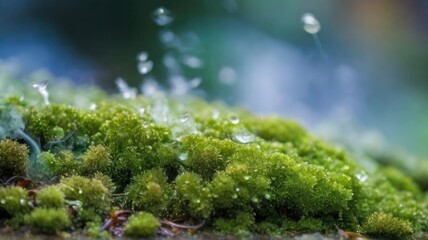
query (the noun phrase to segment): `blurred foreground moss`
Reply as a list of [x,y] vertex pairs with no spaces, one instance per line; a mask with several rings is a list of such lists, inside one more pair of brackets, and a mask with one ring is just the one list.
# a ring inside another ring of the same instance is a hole
[[[199,99],[169,97],[160,92],[150,97],[141,96],[131,99],[105,95],[98,90],[52,84],[52,90],[63,94],[52,94],[51,105],[44,105],[32,88],[22,84],[16,86],[18,93],[8,93],[0,98],[0,116],[12,116],[25,124],[18,126],[39,145],[42,154],[35,154],[35,147],[26,145],[29,141],[5,130],[0,133],[0,172],[3,185],[0,189],[0,223],[17,228],[28,226],[37,231],[47,233],[82,230],[92,236],[99,236],[96,229],[114,232],[110,226],[101,228],[112,210],[127,209],[137,213],[122,222],[125,235],[139,237],[152,236],[160,226],[159,219],[171,220],[178,219],[185,223],[205,222],[205,229],[243,236],[250,234],[283,234],[291,232],[335,232],[338,228],[383,238],[404,238],[416,232],[426,232],[428,228],[428,200],[421,187],[397,168],[365,169],[346,152],[313,137],[295,122],[276,117],[260,117],[239,109],[231,109],[218,103],[207,103]],[[6,181],[17,174],[34,184]],[[13,122],[0,119],[4,124],[1,129],[14,129]]]

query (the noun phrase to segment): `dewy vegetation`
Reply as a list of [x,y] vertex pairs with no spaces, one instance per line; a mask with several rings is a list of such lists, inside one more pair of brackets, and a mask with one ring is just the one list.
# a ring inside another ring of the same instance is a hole
[[138,96],[125,99],[119,95],[108,95],[95,88],[75,87],[61,83],[50,82],[50,105],[46,105],[31,84],[20,84],[2,79],[0,107],[0,226],[49,234],[77,231],[96,237],[110,235],[144,237],[158,234],[170,236],[180,230],[220,232],[243,236],[250,234],[277,235],[293,232],[336,232],[341,229],[381,238],[402,238],[428,230],[428,214],[426,189],[428,178],[401,172],[400,169],[372,160],[371,169],[364,168],[350,154],[308,134],[299,124],[279,117],[260,117],[239,109],[231,109],[219,103],[207,103],[202,100],[188,97],[174,98],[159,92],[150,97]]

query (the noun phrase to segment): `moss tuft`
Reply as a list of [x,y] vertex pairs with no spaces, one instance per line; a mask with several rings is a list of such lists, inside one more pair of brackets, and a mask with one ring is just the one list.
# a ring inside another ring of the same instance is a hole
[[61,209],[38,208],[29,214],[25,216],[25,223],[36,231],[40,231],[40,232],[48,234],[54,234],[66,229],[71,223],[67,213],[65,210]]
[[27,163],[29,158],[28,153],[28,149],[26,145],[20,144],[13,140],[8,139],[0,141],[0,179],[6,179],[13,176],[25,176],[26,174]]
[[157,233],[156,232],[157,229],[160,225],[159,221],[151,214],[146,212],[140,212],[130,217],[125,227],[125,235],[129,237],[148,237],[153,236]]
[[379,212],[375,212],[368,218],[367,222],[363,224],[362,228],[364,233],[372,237],[378,237],[392,239],[402,239],[408,236],[413,233],[412,226],[410,222],[393,216],[392,214],[388,213]]
[[64,198],[65,196],[58,186],[47,186],[38,191],[36,196],[37,200],[38,206],[45,208],[60,208],[64,207]]

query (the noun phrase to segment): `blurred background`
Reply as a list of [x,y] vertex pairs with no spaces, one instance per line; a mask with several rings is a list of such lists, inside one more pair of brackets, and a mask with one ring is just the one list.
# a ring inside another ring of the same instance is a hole
[[[311,1],[265,0],[191,0],[175,1],[171,0],[131,1],[95,0],[53,1],[31,0],[0,0],[0,64],[17,63],[22,71],[30,72],[43,68],[57,76],[63,76],[79,84],[87,83],[100,85],[109,92],[118,92],[115,81],[120,76],[129,85],[148,93],[155,86],[180,94],[195,94],[210,101],[221,100],[228,104],[241,106],[259,114],[278,114],[298,120],[310,130],[323,136],[350,144],[357,143],[370,147],[396,146],[420,157],[428,157],[428,1],[370,0],[351,1],[341,0]],[[322,26],[317,36],[327,57],[319,51],[312,35],[304,31],[301,16],[307,12],[313,13]]]

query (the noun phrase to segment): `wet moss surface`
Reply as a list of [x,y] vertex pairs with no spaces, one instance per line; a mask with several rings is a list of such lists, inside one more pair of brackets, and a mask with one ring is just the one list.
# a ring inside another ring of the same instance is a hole
[[428,227],[427,195],[423,191],[428,182],[420,173],[412,175],[393,166],[385,166],[373,158],[371,170],[363,167],[353,155],[312,136],[295,122],[274,116],[256,116],[244,110],[229,108],[219,103],[211,103],[188,97],[171,97],[159,92],[151,96],[138,96],[128,99],[114,95],[108,95],[97,89],[71,87],[58,84],[51,96],[51,105],[45,105],[38,95],[24,85],[17,85],[17,92],[0,97],[0,174],[0,226],[12,232],[27,231],[44,234],[60,234],[77,232],[88,237],[128,236],[133,237],[170,236],[182,233],[213,232],[235,236],[281,236],[292,233],[337,233],[339,229],[379,238],[393,238],[400,239],[426,232]]

